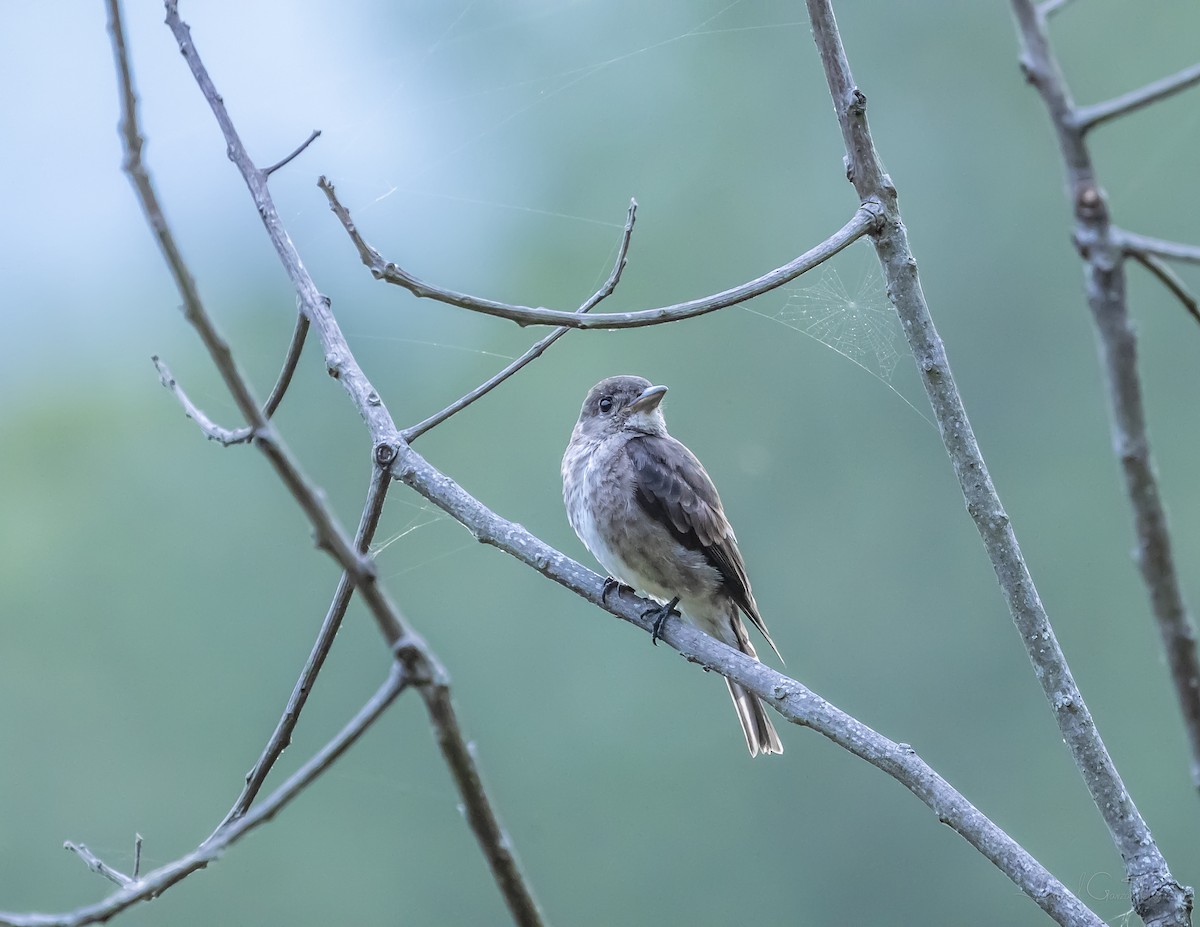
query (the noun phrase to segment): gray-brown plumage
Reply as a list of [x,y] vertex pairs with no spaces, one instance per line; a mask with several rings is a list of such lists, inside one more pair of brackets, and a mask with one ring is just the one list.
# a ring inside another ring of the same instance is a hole
[[[667,390],[640,377],[618,376],[601,381],[588,392],[562,462],[564,499],[570,523],[582,541],[613,578],[664,602],[677,598],[681,613],[699,628],[752,657],[758,658],[740,614],[746,614],[778,655],[753,596],[743,560],[713,482],[692,452],[669,434],[659,405]],[[761,701],[736,683],[726,680],[751,755],[782,753],[782,745]]]

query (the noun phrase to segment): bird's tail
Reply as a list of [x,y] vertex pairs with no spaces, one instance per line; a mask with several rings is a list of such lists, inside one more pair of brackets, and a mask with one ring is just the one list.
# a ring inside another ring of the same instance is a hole
[[728,679],[726,681],[751,756],[783,753],[783,747],[776,731],[768,716],[767,711],[758,697],[747,691],[740,685]]
[[[759,698],[731,680],[725,679],[751,756],[783,753],[783,747],[766,709]],[[752,658],[758,659],[744,624],[735,610],[731,622],[738,649]]]

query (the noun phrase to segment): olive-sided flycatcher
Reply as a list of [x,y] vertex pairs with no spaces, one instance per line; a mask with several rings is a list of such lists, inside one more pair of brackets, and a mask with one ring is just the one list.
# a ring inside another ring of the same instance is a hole
[[[656,630],[675,604],[693,625],[753,658],[758,658],[740,614],[745,613],[778,655],[754,599],[742,557],[713,482],[694,454],[668,433],[660,405],[667,389],[635,376],[614,376],[601,381],[588,392],[561,465],[564,499],[570,523],[581,540],[613,578],[664,603]],[[760,700],[741,686],[726,680],[751,756],[784,752],[780,740]]]

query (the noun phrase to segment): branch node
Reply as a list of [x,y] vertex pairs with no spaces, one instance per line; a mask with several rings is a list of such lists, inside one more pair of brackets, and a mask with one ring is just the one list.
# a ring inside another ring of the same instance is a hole
[[379,442],[374,449],[374,458],[375,462],[379,467],[384,469],[388,468],[397,456],[398,451],[394,444],[386,442]]

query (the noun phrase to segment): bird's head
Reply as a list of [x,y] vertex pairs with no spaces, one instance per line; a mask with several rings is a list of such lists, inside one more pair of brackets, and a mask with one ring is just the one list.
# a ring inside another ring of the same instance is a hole
[[663,436],[667,431],[660,404],[667,391],[667,386],[656,386],[644,378],[635,376],[614,376],[601,381],[591,388],[583,404],[576,427],[576,432],[597,440],[625,431]]

